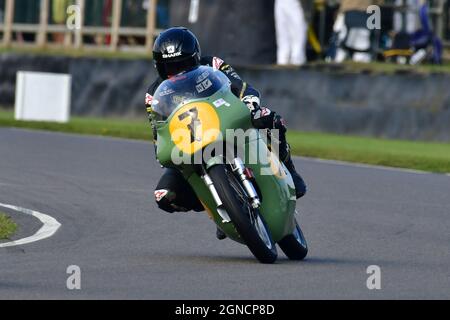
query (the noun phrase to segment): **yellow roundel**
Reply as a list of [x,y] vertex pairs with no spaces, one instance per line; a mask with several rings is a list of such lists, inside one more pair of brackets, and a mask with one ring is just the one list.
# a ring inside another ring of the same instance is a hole
[[213,106],[205,102],[192,102],[184,106],[177,111],[172,118],[169,125],[169,128],[172,140],[177,147],[183,152],[188,154],[192,154],[196,152],[211,143],[217,140],[220,134],[220,121],[216,111]]

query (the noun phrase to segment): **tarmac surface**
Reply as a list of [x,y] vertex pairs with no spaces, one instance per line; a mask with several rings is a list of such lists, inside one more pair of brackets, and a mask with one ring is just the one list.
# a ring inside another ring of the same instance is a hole
[[[0,132],[0,202],[39,211],[55,218],[62,225],[52,237],[26,245],[0,249],[0,299],[287,299],[450,299],[450,176],[318,161],[313,159],[296,158],[294,162],[308,184],[309,192],[298,204],[301,225],[309,244],[310,250],[306,261],[290,262],[279,249],[279,261],[273,265],[260,265],[246,247],[230,240],[218,241],[215,237],[215,226],[204,213],[166,214],[158,209],[153,199],[153,191],[162,172],[154,157],[151,143],[117,139],[71,135],[3,128]],[[0,211],[10,214],[19,223],[19,230],[12,240],[30,236],[41,227],[41,223],[33,217],[0,207]],[[366,285],[368,277],[367,268],[372,265],[379,266],[381,271],[381,290],[369,290]],[[68,290],[66,284],[68,278],[67,267],[77,265],[81,270],[81,290]]]

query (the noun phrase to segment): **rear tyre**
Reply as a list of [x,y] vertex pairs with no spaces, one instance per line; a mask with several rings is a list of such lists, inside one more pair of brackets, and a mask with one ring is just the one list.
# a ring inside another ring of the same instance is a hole
[[253,209],[247,198],[246,193],[238,179],[227,165],[216,165],[209,170],[209,174],[213,182],[227,212],[231,220],[237,231],[247,246],[256,258],[262,263],[272,263],[276,261],[277,257],[277,251],[276,246],[270,234],[270,232],[264,219],[257,209]]
[[307,243],[300,226],[296,222],[296,227],[293,234],[287,236],[282,239],[278,244],[287,257],[292,260],[303,260],[306,256],[308,252],[308,248]]

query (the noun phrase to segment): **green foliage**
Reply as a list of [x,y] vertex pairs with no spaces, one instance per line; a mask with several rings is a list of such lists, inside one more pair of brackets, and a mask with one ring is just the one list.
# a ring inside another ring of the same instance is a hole
[[0,240],[8,239],[13,235],[17,228],[16,224],[11,218],[4,214],[0,212]]

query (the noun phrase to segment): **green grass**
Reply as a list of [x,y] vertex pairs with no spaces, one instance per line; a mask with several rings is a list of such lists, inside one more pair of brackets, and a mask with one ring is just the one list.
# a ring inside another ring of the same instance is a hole
[[130,119],[106,118],[90,118],[72,117],[70,123],[66,124],[57,123],[41,122],[15,121],[14,118],[13,112],[0,109],[0,127],[11,127],[42,130],[61,132],[92,135],[107,136],[143,140],[151,140],[152,137],[150,125],[143,114],[142,120]]
[[450,74],[450,63],[444,63],[441,65],[433,65],[429,64],[419,65],[402,65],[391,63],[382,62],[360,63],[348,61],[340,64],[321,62],[314,62],[304,66],[307,68],[338,73],[359,73],[382,74],[408,73],[417,74],[445,73]]
[[15,232],[17,228],[17,226],[15,222],[11,220],[11,218],[4,214],[0,212],[0,240],[2,240],[9,239]]
[[413,169],[441,173],[450,173],[450,143],[444,143],[396,140],[362,137],[317,133],[311,133],[291,132],[288,138],[294,154],[312,157],[386,166]]
[[[450,173],[450,143],[445,143],[393,140],[339,135],[322,133],[289,131],[288,138],[294,154],[303,156],[387,166],[422,170],[441,173]],[[19,122],[14,120],[12,111],[0,111],[0,127],[14,127],[74,133],[118,137],[151,141],[151,130],[144,114],[141,120],[109,118],[107,119],[74,117],[69,124],[61,124],[37,122]]]
[[357,72],[369,71],[381,73],[385,73],[390,74],[400,72],[410,72],[426,74],[431,73],[450,73],[450,63],[444,63],[441,65],[424,64],[422,65],[401,65],[392,63],[378,62],[373,62],[368,64],[362,63],[350,62],[346,62],[344,65],[345,69]]

